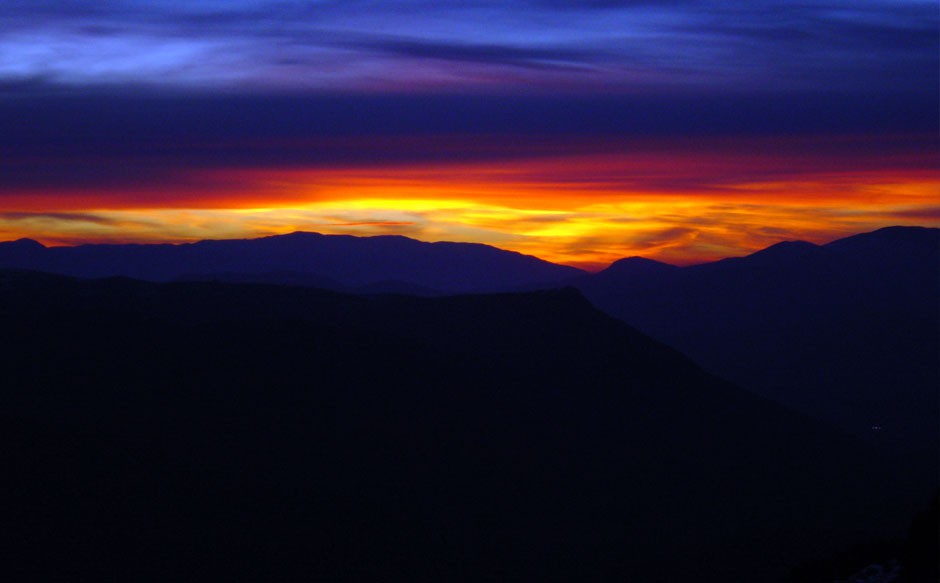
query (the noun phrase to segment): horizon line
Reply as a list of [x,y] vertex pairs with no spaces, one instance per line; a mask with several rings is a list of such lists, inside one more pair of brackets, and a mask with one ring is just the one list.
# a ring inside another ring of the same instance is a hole
[[0,245],[27,241],[35,243],[46,249],[75,248],[85,246],[126,246],[130,245],[149,246],[169,245],[178,247],[206,242],[247,241],[285,237],[296,235],[315,235],[323,237],[338,237],[362,239],[387,238],[399,238],[431,245],[441,243],[468,245],[480,245],[506,252],[534,258],[547,263],[575,268],[588,273],[598,273],[625,259],[641,258],[672,266],[681,268],[707,264],[728,259],[747,257],[783,243],[803,242],[818,246],[822,246],[854,236],[869,234],[891,229],[919,229],[940,231],[940,228],[921,225],[904,225],[898,224],[842,236],[820,242],[801,239],[791,239],[783,238],[767,246],[742,255],[728,255],[709,260],[688,263],[663,261],[640,255],[624,256],[605,264],[594,262],[555,262],[530,253],[525,253],[487,243],[453,240],[425,240],[410,236],[392,233],[386,234],[364,235],[341,233],[324,233],[316,231],[297,230],[284,233],[275,233],[250,237],[207,238],[185,240],[168,240],[164,241],[130,240],[120,242],[110,241],[93,241],[73,243],[53,244],[43,243],[40,237],[27,236],[5,241],[0,241]]

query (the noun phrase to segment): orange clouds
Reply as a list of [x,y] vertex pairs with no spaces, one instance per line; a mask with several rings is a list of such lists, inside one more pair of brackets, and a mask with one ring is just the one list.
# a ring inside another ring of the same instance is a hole
[[[207,238],[250,237],[301,230],[367,235],[397,233],[425,240],[476,241],[539,256],[547,259],[596,269],[622,256],[639,255],[685,264],[746,253],[788,238],[823,241],[892,224],[939,224],[940,176],[931,157],[918,154],[879,156],[876,144],[856,138],[763,140],[689,139],[668,142],[619,140],[542,145],[534,156],[460,160],[452,151],[440,160],[270,166],[262,167],[175,167],[155,181],[119,187],[7,191],[0,199],[0,239],[30,236],[51,244],[93,241],[186,241]],[[394,142],[369,145],[395,148]],[[441,146],[458,147],[442,140]]]

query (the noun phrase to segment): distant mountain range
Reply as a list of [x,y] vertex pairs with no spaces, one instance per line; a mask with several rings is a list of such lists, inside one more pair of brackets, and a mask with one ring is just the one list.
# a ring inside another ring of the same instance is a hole
[[399,236],[358,237],[299,232],[294,234],[249,240],[223,240],[174,245],[89,245],[47,248],[29,238],[0,244],[0,267],[28,269],[86,278],[123,276],[150,281],[169,281],[182,279],[299,284],[344,291],[371,292],[415,292],[423,294],[493,292],[520,288],[553,287],[584,272],[571,267],[557,265],[533,257],[480,244],[442,242],[426,243]]
[[822,246],[804,242],[784,242],[745,257],[682,268],[636,258],[616,262],[606,270],[579,280],[576,284],[596,306],[685,353],[712,372],[766,396],[884,445],[925,454],[921,459],[936,468],[940,430],[938,395],[940,376],[940,229],[894,227],[846,238]]
[[383,581],[398,577],[412,581],[784,581],[792,568],[860,542],[903,536],[911,517],[930,497],[931,482],[912,480],[904,467],[857,440],[707,374],[684,356],[595,309],[575,290],[427,298],[393,295],[357,296],[300,287],[204,282],[149,283],[123,278],[84,280],[31,272],[3,271],[0,275],[0,318],[7,341],[0,355],[4,406],[0,424],[4,527],[0,530],[10,579],[52,580],[106,578]]
[[863,437],[903,451],[921,451],[929,461],[937,458],[940,423],[937,418],[940,371],[936,356],[940,349],[940,230],[914,227],[893,227],[820,245],[797,241],[781,243],[748,256],[681,268],[638,257],[622,259],[596,275],[480,244],[425,243],[398,236],[365,238],[301,233],[250,240],[205,241],[178,245],[89,245],[47,248],[29,239],[0,244],[0,267],[28,269],[88,278],[122,276],[152,281],[209,281],[307,286],[359,294],[394,293],[420,296],[543,289],[574,285],[597,307],[688,355],[713,373]]

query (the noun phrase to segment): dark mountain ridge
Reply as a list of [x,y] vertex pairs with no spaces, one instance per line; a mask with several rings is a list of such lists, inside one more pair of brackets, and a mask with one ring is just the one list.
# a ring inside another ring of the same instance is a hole
[[553,288],[565,283],[575,285],[598,307],[687,354],[713,372],[758,393],[870,439],[900,450],[937,450],[936,388],[940,375],[933,355],[940,349],[940,267],[938,230],[919,227],[890,227],[821,245],[797,241],[783,242],[750,255],[682,268],[638,257],[622,259],[595,275],[482,245],[454,243],[424,243],[397,236],[363,238],[302,233],[251,240],[206,241],[180,245],[89,245],[48,249],[29,239],[0,244],[0,265],[87,277],[124,276],[154,281],[184,280],[299,285],[363,294],[391,293],[430,296],[452,293],[506,291]]
[[907,451],[922,450],[923,460],[935,468],[940,430],[937,390],[940,380],[936,357],[940,350],[940,230],[915,227],[893,227],[820,245],[803,242],[780,243],[749,256],[671,270],[666,277],[648,277],[638,281],[611,278],[602,273],[579,280],[577,285],[596,306],[683,352],[713,372],[754,391],[884,445]]
[[125,276],[150,281],[167,281],[220,274],[267,277],[278,272],[300,274],[351,289],[397,281],[421,288],[449,293],[502,291],[529,286],[552,286],[583,273],[575,268],[557,265],[529,256],[480,244],[443,242],[427,243],[399,236],[360,237],[299,232],[291,234],[248,240],[210,240],[176,245],[160,244],[138,245],[87,245],[46,248],[31,240],[0,244],[0,267],[28,269],[79,277]]
[[411,580],[491,580],[782,581],[793,566],[856,542],[900,534],[926,494],[881,456],[855,440],[712,377],[676,352],[594,309],[575,289],[528,293],[445,297],[355,296],[298,287],[209,283],[149,283],[122,278],[86,281],[47,274],[0,272],[0,321],[12,342],[0,354],[4,380],[3,458],[8,522],[4,541],[22,569],[13,574],[63,579],[102,576],[203,579],[220,575],[354,581],[386,580],[397,572]]

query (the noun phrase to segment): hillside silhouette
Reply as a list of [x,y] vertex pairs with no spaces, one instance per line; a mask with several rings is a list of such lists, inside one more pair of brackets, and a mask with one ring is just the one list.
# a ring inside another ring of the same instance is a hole
[[484,580],[783,581],[795,566],[856,543],[903,535],[912,515],[930,499],[930,485],[908,481],[888,459],[856,440],[708,374],[680,354],[594,308],[574,289],[526,293],[445,297],[357,296],[298,287],[208,282],[149,283],[121,278],[88,281],[32,272],[0,271],[0,320],[10,341],[0,354],[3,379],[4,548],[15,558],[12,576],[49,580],[99,578],[201,579],[218,577],[355,581],[406,580]]
[[574,268],[553,264],[533,257],[480,244],[443,242],[427,243],[400,236],[359,237],[299,232],[291,234],[246,240],[210,240],[184,244],[106,244],[47,248],[35,241],[26,239],[0,244],[0,268],[17,268],[88,278],[122,276],[151,281],[169,281],[178,279],[311,285],[341,291],[420,291],[426,294],[505,291],[523,287],[552,287],[584,272]]
[[745,257],[682,268],[639,257],[624,258],[596,275],[483,245],[454,243],[424,243],[401,237],[351,237],[301,233],[250,240],[205,241],[179,245],[90,245],[47,248],[29,238],[0,244],[0,266],[87,277],[125,276],[152,281],[189,281],[270,284],[311,287],[358,294],[394,293],[429,297],[460,293],[549,289],[565,284],[576,285],[595,306],[684,353],[716,375],[894,451],[914,454],[924,469],[940,456],[937,388],[940,377],[935,355],[940,351],[940,244],[937,228],[891,227],[822,245],[798,241],[780,243]]
[[605,271],[579,281],[577,285],[595,305],[661,341],[676,348],[712,372],[777,401],[899,452],[915,452],[922,466],[936,474],[940,425],[938,406],[940,326],[940,230],[897,226],[819,246],[805,242],[784,242],[748,256],[682,268],[661,267],[636,274],[620,261]]

